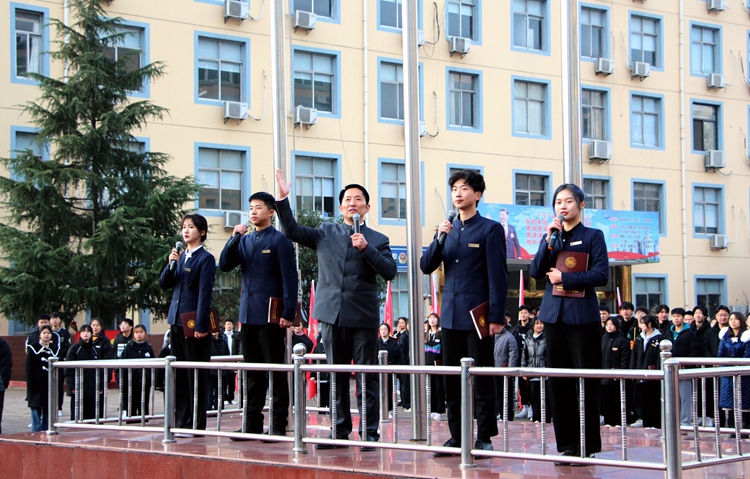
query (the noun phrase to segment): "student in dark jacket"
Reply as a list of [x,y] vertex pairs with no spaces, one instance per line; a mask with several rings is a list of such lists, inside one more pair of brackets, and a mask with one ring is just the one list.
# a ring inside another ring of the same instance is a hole
[[113,357],[112,349],[113,351],[112,343],[109,338],[105,334],[103,324],[100,318],[93,317],[89,323],[92,328],[92,337],[91,339],[92,343],[97,350],[98,354],[101,359],[109,359]]
[[0,434],[2,434],[2,419],[4,404],[5,391],[8,387],[10,382],[12,365],[12,355],[10,347],[6,341],[0,338]]
[[[521,367],[536,368],[543,368],[547,367],[547,342],[545,336],[545,323],[538,318],[533,320],[533,325],[530,333],[524,341],[522,352]],[[531,393],[531,406],[529,418],[532,422],[540,422],[542,409],[541,398],[541,384],[542,378],[538,377],[531,377],[529,381]],[[550,397],[546,394],[544,407],[546,412],[545,415],[545,422],[548,423],[552,420],[550,412]],[[545,390],[548,391],[546,385],[549,383],[545,377]]]
[[[730,315],[727,328],[722,329],[719,335],[720,343],[718,357],[723,358],[750,358],[750,332],[747,328],[746,319],[742,313],[734,311]],[[720,377],[720,392],[719,407],[724,410],[728,410],[727,427],[734,427],[734,409],[735,405],[734,382],[732,377]],[[750,376],[740,376],[740,400],[739,409],[743,411],[741,414],[742,428],[750,427],[750,413],[744,411],[750,410]]]
[[[628,369],[630,365],[630,342],[618,328],[614,318],[607,318],[605,325],[606,332],[602,338],[601,346],[602,354],[602,369]],[[600,389],[600,412],[604,419],[605,424],[612,426],[621,425],[621,414],[620,381],[612,379],[602,379]],[[632,321],[638,322],[634,318]]]
[[[693,310],[693,315],[694,319],[690,326],[697,338],[701,348],[701,357],[711,357],[711,350],[709,338],[713,331],[710,326],[706,308],[702,306],[696,306]],[[713,401],[713,382],[709,377],[705,380],[697,380],[698,410],[699,416],[703,415],[703,406],[705,397],[706,427],[713,427],[714,406]],[[702,425],[703,419],[701,416],[700,420]]]
[[[398,341],[400,349],[401,365],[410,365],[410,333],[408,327],[408,319],[405,317],[398,317],[397,326],[394,336]],[[411,406],[410,388],[411,376],[407,374],[399,374],[399,389],[401,400],[401,405],[405,411],[410,410]]]
[[[440,319],[437,313],[430,313],[427,318],[429,326],[424,338],[425,362],[425,366],[436,365],[442,365],[443,361],[442,348],[442,336],[440,328]],[[445,413],[446,409],[445,402],[444,375],[430,374],[429,378],[430,382],[431,392],[430,407],[431,405],[431,416],[433,420],[446,420]]]
[[[96,396],[100,394],[100,401],[102,400],[103,388],[105,386],[102,375],[103,369],[83,369],[83,388],[82,392],[76,389],[76,368],[67,368],[65,372],[67,391],[71,399],[70,403],[71,409],[71,420],[75,420],[76,404],[79,393],[82,399],[81,419],[94,419],[96,414]],[[79,330],[79,341],[70,348],[65,361],[87,361],[100,359],[91,341],[92,329],[90,325],[84,323]],[[96,383],[97,373],[99,377],[99,387],[97,391]]]
[[[149,409],[151,382],[151,369],[145,368],[132,368],[132,380],[131,384],[132,396],[124,398],[129,416],[149,415]],[[146,340],[146,330],[144,326],[140,324],[134,327],[132,332],[133,340],[126,345],[122,353],[122,359],[152,359],[156,357],[152,347]],[[125,375],[124,380],[129,381],[129,373],[125,370]],[[143,386],[144,372],[145,374],[145,389]],[[142,402],[142,395],[145,397]]]
[[[700,357],[701,347],[696,335],[684,320],[685,309],[681,308],[675,308],[671,310],[671,317],[673,325],[669,328],[670,334],[665,337],[673,342],[672,351],[672,358],[687,357],[695,358]],[[680,416],[680,421],[683,426],[692,426],[692,379],[679,380]]]
[[50,326],[43,326],[39,332],[39,340],[36,344],[27,346],[25,367],[26,377],[28,406],[31,410],[32,432],[44,431],[48,429],[48,383],[49,375],[48,360],[59,355],[61,348]]
[[[386,351],[388,354],[388,365],[396,365],[400,364],[400,350],[398,340],[391,336],[391,327],[386,323],[382,323],[379,327],[379,336],[377,341],[378,351]],[[393,397],[393,381],[391,373],[386,375],[386,380],[388,387],[388,411],[392,411],[394,404],[392,399]]]
[[670,333],[669,331],[672,325],[670,318],[670,307],[665,304],[661,304],[654,308],[654,313],[657,317],[659,324],[658,328],[662,334],[666,338],[670,338]]
[[[524,340],[531,333],[532,327],[532,323],[530,319],[531,315],[531,311],[529,307],[525,305],[520,305],[518,315],[518,323],[516,328],[513,328],[512,333],[516,340],[519,360],[519,365]],[[524,418],[529,418],[531,410],[531,393],[529,381],[521,377],[516,378],[519,400],[521,409],[515,417],[519,419]]]
[[[655,370],[659,368],[660,354],[660,349],[659,345],[663,337],[658,328],[659,324],[658,319],[655,315],[648,315],[638,320],[641,333],[636,338],[630,361],[630,369],[642,369]],[[657,380],[637,380],[634,385],[634,394],[636,405],[642,413],[642,427],[661,428],[660,400],[661,396],[661,382]]]
[[[124,348],[133,339],[133,320],[129,318],[123,318],[118,325],[120,331],[113,340],[109,358],[101,357],[103,359],[121,359]],[[130,414],[127,408],[127,398],[129,394],[127,378],[120,379],[121,374],[127,375],[127,371],[119,368],[114,370],[115,378],[119,388],[118,395],[121,390],[122,398],[120,405],[120,410],[126,415]]]
[[314,346],[312,340],[307,335],[301,325],[293,327],[292,335],[292,348],[297,344],[301,343],[305,346],[306,350],[306,354],[312,353],[312,351]]
[[[213,368],[209,370],[209,379],[207,395],[208,406],[209,410],[218,410],[219,401],[219,395],[218,378],[219,370]],[[229,351],[227,341],[225,337],[221,332],[218,331],[210,335],[210,345],[211,357],[220,356],[225,356],[229,355]],[[228,379],[228,370],[222,370],[222,390],[223,388],[223,382]],[[222,401],[226,399],[222,398]]]
[[[54,311],[50,316],[50,323],[53,333],[57,334],[59,339],[60,349],[58,357],[64,360],[68,350],[72,345],[70,332],[63,325],[60,313]],[[64,400],[63,388],[64,384],[64,378],[62,374],[58,375],[58,388],[57,393],[58,403],[57,408],[62,414],[62,408]]]
[[[717,357],[720,343],[720,339],[719,334],[723,329],[728,327],[728,321],[731,313],[728,307],[724,305],[720,305],[717,309],[715,315],[715,323],[711,325],[706,334],[709,353],[709,357]],[[719,408],[720,427],[726,427],[726,413],[724,409]],[[708,395],[709,386],[707,386],[707,398],[713,398],[713,395]],[[710,323],[710,318],[706,317],[706,321]],[[707,402],[713,402],[711,399]]]

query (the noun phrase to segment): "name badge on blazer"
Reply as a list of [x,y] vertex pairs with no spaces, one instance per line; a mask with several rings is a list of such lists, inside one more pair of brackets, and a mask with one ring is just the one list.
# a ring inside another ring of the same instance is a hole
[[468,247],[471,248],[480,248],[480,244],[478,243],[468,243]]
[[619,349],[616,347],[612,347],[612,351],[616,351]]
[[184,271],[187,272],[191,272],[191,268],[186,268],[188,267],[184,268]]
[[262,254],[267,254],[271,253],[271,250],[269,249],[264,249],[266,250],[262,250]]
[[578,241],[572,242],[571,241],[570,246],[581,245],[582,243],[582,241],[580,240]]

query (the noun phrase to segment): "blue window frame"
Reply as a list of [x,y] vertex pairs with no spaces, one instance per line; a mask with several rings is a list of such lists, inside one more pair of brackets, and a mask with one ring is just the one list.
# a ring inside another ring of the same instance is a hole
[[483,132],[482,84],[482,72],[475,70],[458,69],[451,67],[446,67],[446,86],[448,102],[447,111],[447,129],[458,131]]
[[633,288],[636,307],[644,306],[650,310],[661,304],[669,304],[668,299],[668,276],[655,274],[634,274],[633,278]]
[[482,41],[481,31],[482,15],[481,16],[482,4],[482,0],[447,0],[445,8],[446,12],[445,16],[447,29],[446,40],[450,40],[451,37],[457,37],[470,38],[473,45],[481,45]]
[[[27,149],[31,150],[34,155],[46,161],[50,159],[49,145],[42,144],[37,141],[38,137],[38,130],[32,127],[18,126],[11,126],[10,153],[10,158],[16,158],[19,153]],[[11,170],[10,177],[14,180],[19,181],[23,178]]]
[[[105,47],[104,52],[107,57],[114,61],[122,58],[127,55],[128,61],[125,70],[129,72],[141,68],[150,63],[150,55],[149,51],[150,39],[150,26],[146,23],[128,21],[124,21],[118,33],[126,33],[125,36],[112,44]],[[129,92],[130,96],[145,98],[150,97],[150,82],[145,78],[140,90]]]
[[719,305],[727,304],[727,286],[726,281],[727,277],[723,275],[697,275],[694,277],[695,305],[705,307],[708,311],[708,317],[715,317]]
[[[386,31],[394,33],[401,33],[402,25],[402,15],[401,11],[402,5],[402,0],[377,0],[377,26],[378,30]],[[423,29],[423,0],[418,0],[417,4],[418,22],[418,28]]]
[[513,169],[513,184],[514,204],[519,205],[542,206],[549,206],[551,203],[551,193],[552,175],[550,172],[527,170],[517,170]]
[[611,209],[611,178],[606,176],[584,175],[584,190],[586,201],[586,208],[591,209]]
[[697,238],[702,238],[714,234],[723,234],[725,230],[724,213],[724,185],[694,183],[692,191],[693,221],[693,236]]
[[[397,225],[402,226],[406,225],[406,182],[405,161],[401,159],[385,158],[379,158],[379,224],[386,225]],[[422,186],[420,189],[420,193],[422,204],[424,204],[424,163],[420,161],[420,182]],[[421,215],[422,224],[424,225],[424,214],[425,208],[422,208]]]
[[582,60],[594,60],[598,58],[610,58],[609,47],[610,49],[609,34],[609,9],[587,4],[581,4],[579,17],[580,29],[580,56]]
[[[378,57],[378,122],[403,125],[404,115],[403,72],[402,60],[383,57]],[[420,121],[424,116],[423,85],[423,74],[422,63],[418,64],[420,107]]]
[[692,76],[706,76],[712,73],[723,73],[722,50],[722,30],[720,26],[713,25],[695,22],[690,22],[690,40],[691,44],[690,55],[690,71]]
[[246,38],[222,35],[196,31],[194,39],[195,57],[195,103],[211,105],[220,105],[227,101],[233,101],[245,103],[250,107],[250,77],[249,73],[250,65],[250,41]]
[[551,139],[551,116],[550,81],[536,78],[512,76],[511,81],[513,103],[512,124],[512,135],[520,137],[546,139]]
[[664,66],[663,31],[663,21],[661,16],[630,12],[629,24],[630,40],[630,62],[644,62],[650,64],[652,69],[662,71]]
[[666,214],[666,198],[665,194],[666,190],[666,182],[657,180],[645,179],[634,179],[632,181],[632,189],[631,193],[632,203],[631,207],[633,211],[653,212],[657,212],[659,216],[659,228],[660,236],[666,236],[667,231]]
[[293,190],[289,195],[295,199],[295,211],[299,213],[306,210],[318,211],[323,218],[331,218],[339,216],[338,201],[338,194],[341,188],[341,155],[324,154],[313,152],[293,151],[294,164],[291,175],[294,179],[292,186]]
[[340,0],[290,0],[293,13],[299,10],[315,13],[318,21],[334,23],[340,23],[341,18],[340,11]]
[[582,138],[585,142],[592,140],[610,140],[611,136],[610,111],[610,90],[606,88],[595,87],[586,85],[582,87],[581,97],[582,119]]
[[701,154],[709,150],[723,150],[723,123],[722,114],[723,104],[719,102],[715,102],[704,100],[693,100],[691,102],[692,137],[692,153]]
[[223,144],[195,143],[195,176],[201,184],[201,189],[195,201],[195,208],[205,216],[222,216],[226,210],[243,211],[247,209],[246,201],[250,190],[250,167],[251,149],[247,147]]
[[50,58],[46,52],[50,52],[49,15],[49,9],[20,3],[10,2],[10,9],[11,69],[10,67],[11,82],[30,85],[38,85],[37,81],[27,77],[26,73],[36,73],[46,76],[50,75]]
[[512,50],[549,55],[550,51],[549,4],[548,0],[512,0],[510,4],[512,21],[511,28],[511,40]]
[[664,135],[664,96],[641,92],[630,92],[630,111],[631,147],[638,148],[657,149],[664,150],[665,146]]
[[294,107],[299,105],[317,109],[319,116],[339,118],[341,113],[340,102],[340,53],[337,51],[296,47],[292,46],[293,103]]

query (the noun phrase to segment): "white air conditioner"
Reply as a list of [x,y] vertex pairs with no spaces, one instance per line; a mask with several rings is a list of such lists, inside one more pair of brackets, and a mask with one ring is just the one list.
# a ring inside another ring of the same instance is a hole
[[316,19],[317,17],[315,13],[305,11],[301,10],[296,10],[294,18],[294,27],[295,31],[299,28],[308,31],[308,32],[316,28]]
[[726,83],[724,75],[716,73],[710,73],[707,78],[707,86],[709,90],[713,88],[718,90],[725,87]]
[[417,42],[418,46],[423,46],[425,43],[425,34],[424,30],[418,30],[417,35]]
[[611,142],[607,141],[599,140],[592,140],[590,143],[590,149],[589,156],[591,160],[603,160],[605,161],[611,159],[612,153],[612,147]]
[[725,10],[726,8],[726,0],[708,0],[707,3],[707,8],[708,12],[712,12],[715,11],[720,12]]
[[710,235],[710,246],[712,250],[718,250],[727,248],[729,243],[729,239],[727,235],[715,234]]
[[643,62],[633,62],[631,69],[631,80],[637,77],[641,79],[641,81],[646,78],[650,76],[650,64]]
[[730,308],[733,312],[737,312],[741,313],[746,316],[747,316],[750,306],[748,305],[731,305]]
[[463,56],[470,52],[471,48],[471,41],[469,38],[457,37],[455,36],[450,38],[450,53],[451,57],[454,53],[459,53]]
[[315,125],[317,121],[317,110],[313,108],[303,107],[305,106],[298,105],[295,110],[294,123],[308,126]]
[[720,150],[708,150],[706,153],[704,158],[706,171],[711,170],[715,170],[723,168],[726,166],[726,155],[724,151]]
[[234,18],[242,20],[247,19],[249,15],[249,3],[245,1],[237,0],[225,0],[225,23],[228,18]]
[[420,121],[419,124],[419,136],[422,137],[427,136],[427,131],[426,122],[422,121]]
[[225,219],[224,228],[227,229],[233,229],[236,225],[241,224],[247,224],[248,220],[248,213],[246,212],[229,210],[224,212],[224,221]]
[[225,122],[230,119],[243,120],[247,118],[248,112],[248,108],[246,103],[228,101],[224,103],[224,118]]
[[597,74],[601,73],[607,75],[613,74],[615,69],[615,63],[613,60],[605,58],[597,58],[595,66],[595,73]]

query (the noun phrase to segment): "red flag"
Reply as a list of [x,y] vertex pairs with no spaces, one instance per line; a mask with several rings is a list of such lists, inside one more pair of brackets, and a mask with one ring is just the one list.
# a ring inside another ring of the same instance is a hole
[[387,281],[387,286],[386,299],[385,301],[384,322],[388,324],[392,330],[393,326],[393,313],[392,296],[392,292],[391,281]]
[[438,298],[438,275],[433,273],[432,278],[432,289],[431,294],[432,298],[431,307],[431,313],[439,315],[440,313]]
[[524,283],[524,277],[523,270],[521,270],[520,273],[519,295],[519,307],[525,304],[525,300],[524,296],[525,292]]
[[317,343],[317,334],[319,330],[319,324],[318,320],[313,317],[314,304],[315,300],[315,290],[314,279],[311,283],[310,292],[310,298],[309,303],[310,305],[308,317],[308,329],[309,335],[313,343],[313,350]]

